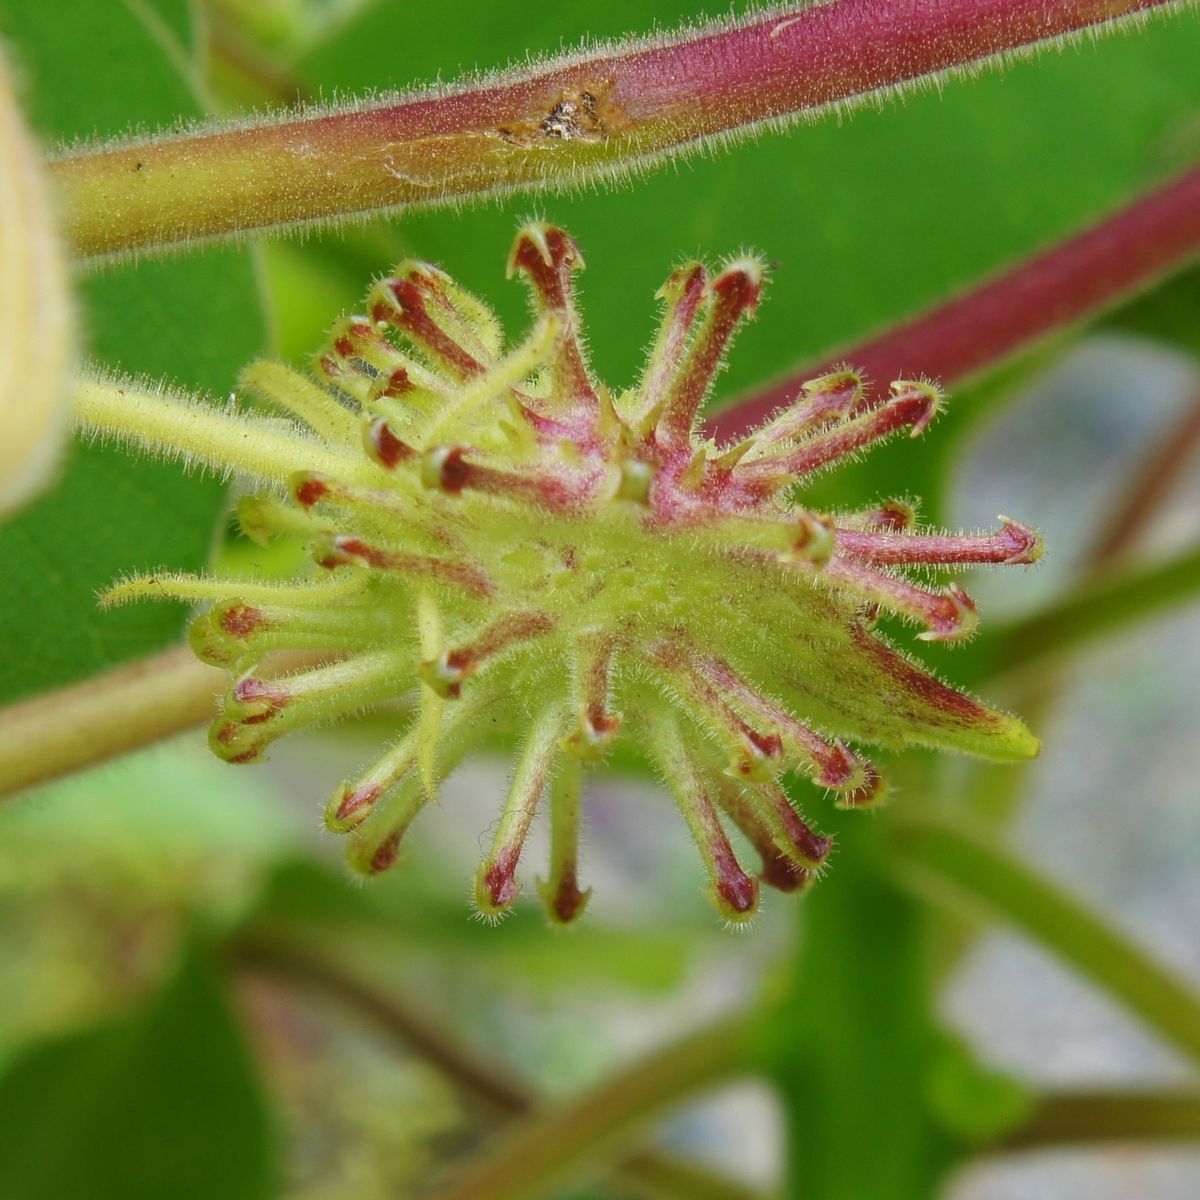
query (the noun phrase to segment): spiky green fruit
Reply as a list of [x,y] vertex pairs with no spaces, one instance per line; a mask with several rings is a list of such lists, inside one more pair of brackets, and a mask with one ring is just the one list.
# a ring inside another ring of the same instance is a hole
[[[430,263],[404,263],[368,293],[365,314],[341,320],[308,375],[268,362],[247,369],[242,386],[300,422],[294,427],[160,399],[139,440],[222,465],[220,445],[240,447],[230,464],[279,482],[281,461],[295,464],[286,489],[244,500],[239,511],[248,535],[304,537],[316,565],[302,578],[282,584],[155,576],[119,584],[109,601],[151,595],[216,601],[191,628],[196,653],[233,673],[210,743],[229,762],[254,762],[281,733],[390,701],[407,701],[413,714],[403,735],[369,771],[336,789],[327,811],[329,828],[350,834],[352,864],[370,874],[391,866],[407,829],[445,776],[480,739],[501,730],[521,738],[512,787],[475,883],[479,912],[497,916],[515,901],[521,848],[543,795],[550,795],[553,867],[540,889],[553,919],[571,921],[587,902],[576,875],[582,767],[602,760],[618,739],[630,739],[657,767],[676,800],[707,868],[709,894],[724,917],[742,922],[756,910],[759,880],[788,891],[809,883],[831,845],[807,826],[778,782],[783,770],[801,771],[850,808],[879,802],[884,781],[847,741],[897,748],[917,744],[1013,761],[1036,754],[1037,742],[1020,722],[941,682],[872,629],[879,610],[915,621],[925,639],[960,640],[975,628],[975,605],[956,584],[934,589],[907,576],[905,568],[1034,562],[1042,548],[1035,533],[1011,520],[980,536],[915,532],[913,509],[900,501],[858,513],[816,514],[795,501],[797,482],[894,434],[921,434],[943,403],[934,385],[902,381],[875,399],[849,369],[809,382],[794,403],[736,446],[714,446],[697,433],[697,418],[735,330],[757,308],[765,270],[757,258],[734,259],[713,276],[698,262],[678,268],[663,286],[664,318],[640,383],[616,397],[590,373],[570,287],[583,259],[565,231],[535,222],[519,232],[508,265],[530,285],[536,312],[530,335],[507,353],[493,313]],[[281,678],[261,669],[263,656],[281,647],[328,651],[329,663]],[[739,864],[724,823],[738,825],[763,860],[757,878]],[[95,411],[84,416],[97,428],[118,428]]]

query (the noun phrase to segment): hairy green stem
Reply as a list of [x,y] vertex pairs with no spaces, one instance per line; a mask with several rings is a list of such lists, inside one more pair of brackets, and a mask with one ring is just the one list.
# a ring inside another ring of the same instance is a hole
[[1006,921],[1084,976],[1140,1018],[1148,1027],[1200,1065],[1200,995],[1088,907],[995,846],[995,834],[986,840],[958,823],[908,814],[895,830],[895,848],[903,876],[959,913],[964,905],[982,907],[986,914]]
[[333,108],[312,108],[257,121],[71,150],[51,166],[62,194],[67,237],[80,257],[109,256],[272,227],[291,226],[386,209],[450,203],[468,196],[532,187],[571,187],[621,176],[631,169],[756,130],[878,97],[880,93],[1156,9],[1179,7],[1174,0],[856,0],[833,0],[821,4],[785,5],[743,20],[707,25],[662,40],[630,40],[473,84]]
[[[0,708],[0,799],[33,786],[103,762],[204,723],[214,716],[216,697],[229,686],[227,672],[198,661],[189,647],[181,646],[130,661],[75,683]],[[282,672],[320,664],[322,657],[310,652],[283,651],[271,656],[271,668]]]
[[91,375],[82,377],[75,387],[73,409],[77,425],[137,446],[152,453],[162,453],[164,445],[170,447],[169,455],[223,474],[236,469],[257,480],[287,486],[299,466],[353,480],[362,470],[350,456],[332,451],[288,421],[262,419],[226,411],[189,395],[112,376]]

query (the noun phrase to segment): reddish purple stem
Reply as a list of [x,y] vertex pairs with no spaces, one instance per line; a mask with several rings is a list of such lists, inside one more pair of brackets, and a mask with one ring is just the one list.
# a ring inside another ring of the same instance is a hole
[[759,118],[812,107],[980,59],[1009,48],[1031,45],[1090,25],[1160,6],[1164,0],[836,0],[792,9],[732,30],[718,31],[697,39],[595,64],[598,72],[621,70],[619,99],[646,116],[665,102],[672,108],[690,98],[702,107],[716,101],[755,111]]
[[922,373],[949,387],[999,362],[1056,331],[1107,310],[1200,254],[1200,170],[1198,166],[1060,245],[1022,263],[972,291],[865,342],[849,347],[714,416],[709,430],[721,439],[737,439],[792,400],[803,381],[830,370],[833,363],[848,362],[878,383]]
[[519,187],[571,187],[720,135],[867,97],[922,77],[935,75],[1173,3],[1169,0],[831,0],[678,35],[660,43],[628,41],[593,57],[581,53],[442,94],[291,114],[279,119],[68,151],[49,168],[61,193],[64,230],[78,255],[98,256],[353,213],[432,203]]

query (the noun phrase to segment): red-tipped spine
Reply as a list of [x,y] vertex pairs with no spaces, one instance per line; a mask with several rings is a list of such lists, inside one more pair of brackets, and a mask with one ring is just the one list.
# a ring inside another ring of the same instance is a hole
[[941,404],[940,394],[931,385],[920,383],[896,383],[892,385],[893,395],[885,402],[857,417],[807,438],[793,449],[739,464],[733,474],[748,482],[759,482],[778,487],[844,458],[905,428],[909,428],[913,437],[921,434],[935,416]]
[[860,786],[840,793],[835,801],[835,807],[842,809],[859,809],[878,808],[885,804],[889,796],[889,789],[886,777],[871,764],[865,764],[866,779]]
[[491,850],[480,864],[476,876],[476,901],[482,915],[490,917],[501,915],[512,905],[521,889],[515,874],[529,829],[542,797],[565,725],[565,714],[559,709],[548,709],[535,720],[528,739],[520,754],[509,795],[497,827]]
[[690,701],[689,712],[698,722],[716,731],[730,751],[730,761],[725,773],[744,782],[770,780],[784,767],[783,744],[778,733],[770,729],[755,729],[730,705],[725,697],[693,664],[691,651],[676,642],[664,642],[650,648],[651,662],[669,676],[673,684],[682,688]]
[[363,538],[350,535],[336,535],[319,539],[314,545],[314,556],[320,566],[330,569],[348,565],[365,566],[431,580],[451,586],[477,598],[485,598],[493,592],[492,581],[483,569],[463,561],[415,554],[370,543]]
[[797,813],[783,789],[775,781],[751,786],[750,790],[756,797],[771,826],[779,831],[778,835],[784,843],[783,849],[805,867],[811,869],[819,868],[827,857],[833,845],[832,838],[816,834]]
[[889,565],[1030,564],[1036,562],[1043,552],[1043,543],[1035,531],[1010,519],[1002,518],[1002,528],[990,533],[977,535],[923,535],[838,529],[836,539],[837,552],[872,565]]
[[427,306],[426,291],[429,285],[422,275],[411,278],[392,278],[385,280],[374,289],[370,298],[372,319],[387,323],[403,331],[406,336],[458,379],[467,379],[483,372],[485,367],[478,357],[442,328],[432,317]]
[[582,508],[592,497],[601,479],[597,472],[539,472],[535,470],[509,470],[489,465],[467,456],[477,453],[465,447],[437,446],[425,452],[421,465],[421,480],[425,487],[452,495],[471,490],[533,503],[558,512],[569,512]]
[[742,869],[714,806],[709,786],[696,768],[694,754],[681,736],[673,717],[667,714],[656,714],[650,731],[651,744],[667,783],[670,788],[708,871],[710,879],[709,894],[718,909],[731,922],[742,922],[750,918],[757,909],[759,898],[757,882]]
[[693,660],[697,672],[715,688],[777,731],[788,754],[799,758],[813,775],[814,781],[822,786],[838,790],[858,786],[864,778],[864,767],[859,758],[839,742],[826,740],[810,728],[764,696],[748,683],[726,662],[713,656],[699,655]]
[[682,361],[666,391],[656,429],[656,438],[663,447],[676,449],[691,447],[693,431],[701,405],[706,397],[739,321],[753,315],[761,292],[763,271],[762,264],[753,259],[730,265],[708,284],[706,291],[707,310]]
[[639,388],[640,410],[634,417],[634,425],[649,414],[659,412],[665,400],[668,387],[678,371],[680,361],[686,349],[690,333],[707,292],[708,272],[702,264],[693,262],[678,268],[664,283],[658,294],[666,305],[658,335]]
[[395,434],[385,418],[378,416],[365,425],[363,436],[365,450],[372,460],[387,470],[394,470],[398,464],[412,457],[415,453],[413,449]]
[[561,754],[556,761],[549,797],[551,814],[550,876],[545,880],[538,880],[538,888],[548,916],[557,924],[570,924],[581,915],[591,894],[591,889],[583,890],[578,885],[579,840],[582,812],[582,764],[579,759]]
[[778,447],[787,445],[800,437],[824,426],[845,420],[862,397],[864,391],[861,376],[854,371],[843,369],[803,384],[803,396],[756,431],[753,436],[754,451],[756,456]]
[[564,749],[581,760],[592,762],[601,760],[608,752],[622,722],[621,714],[610,711],[609,702],[610,676],[616,641],[612,635],[599,634],[580,637],[576,649],[575,689],[578,705],[578,726],[562,740]]
[[897,533],[911,529],[916,521],[916,509],[906,501],[895,499],[886,501],[874,508],[849,514],[838,514],[837,523],[839,529],[870,530],[886,531]]
[[867,603],[879,605],[886,610],[922,623],[926,630],[917,636],[923,640],[952,641],[964,640],[974,634],[978,621],[975,604],[962,588],[953,583],[936,593],[905,580],[835,555],[821,572],[820,579],[834,586],[856,594]]
[[760,857],[761,867],[758,877],[760,882],[781,892],[790,893],[808,887],[814,872],[782,852],[776,842],[775,836],[757,807],[739,786],[730,780],[713,777],[714,790],[719,807],[748,840]]
[[509,274],[520,273],[529,283],[539,313],[558,315],[561,325],[557,346],[550,363],[554,378],[552,392],[567,402],[576,415],[594,419],[598,414],[596,390],[592,382],[578,334],[578,320],[574,306],[572,276],[585,265],[578,247],[568,233],[555,226],[535,222],[524,227],[518,234],[509,258]]

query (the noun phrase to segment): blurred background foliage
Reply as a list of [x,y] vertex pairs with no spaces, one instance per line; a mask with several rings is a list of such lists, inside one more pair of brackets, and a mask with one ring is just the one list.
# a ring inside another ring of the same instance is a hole
[[[1068,608],[1027,669],[999,654],[928,651],[927,659],[1034,720],[1048,752],[1027,768],[992,768],[912,754],[890,764],[900,799],[880,817],[819,812],[840,847],[826,879],[803,901],[774,896],[750,933],[717,928],[697,894],[699,867],[654,781],[602,775],[591,791],[586,870],[597,891],[583,928],[556,935],[529,909],[493,930],[470,920],[466,886],[502,768],[472,763],[412,837],[410,861],[383,881],[355,888],[316,829],[319,800],[364,751],[369,724],[293,739],[261,770],[237,772],[208,759],[198,733],[40,790],[0,811],[0,1195],[13,1200],[162,1196],[354,1200],[424,1194],[537,1096],[570,1097],[727,1009],[753,1011],[750,1058],[762,1082],[690,1108],[660,1134],[668,1150],[552,1186],[564,1197],[797,1195],[822,1200],[1101,1195],[1190,1196],[1200,1191],[1196,1152],[1022,1156],[1016,1165],[957,1171],[978,1149],[999,1147],[1037,1113],[1045,1087],[1183,1086],[1200,1048],[1199,1004],[1145,968],[1150,955],[1199,986],[1197,608],[1176,608],[1150,622],[1120,596],[1081,650]],[[690,159],[605,191],[515,198],[105,268],[78,280],[89,354],[100,362],[222,396],[245,361],[266,351],[300,363],[375,274],[409,253],[437,261],[495,304],[510,331],[526,322],[521,289],[503,280],[504,254],[519,218],[537,212],[567,226],[585,250],[582,303],[596,369],[617,387],[634,377],[655,318],[654,291],[677,260],[757,249],[774,263],[767,302],[736,348],[721,391],[725,401],[924,308],[1091,221],[1200,156],[1200,25],[1193,10],[861,111]],[[987,525],[999,509],[1042,526],[1052,553],[1041,574],[973,581],[992,628],[1070,601],[1074,588],[1196,546],[1200,494],[1178,481],[1116,555],[1097,551],[1140,472],[1185,475],[1164,450],[1185,443],[1200,399],[1200,271],[1192,267],[1092,329],[1061,335],[964,392],[927,438],[890,447],[820,486],[818,503],[857,506],[894,494],[924,498],[923,516],[956,526]],[[691,1],[418,6],[397,0],[0,1],[0,29],[19,63],[30,120],[48,145],[309,99],[417,86],[619,35],[672,28],[703,15]],[[252,571],[271,565],[227,529],[228,492],[218,481],[81,444],[53,490],[0,529],[5,701],[68,682],[178,639],[184,614],[156,605],[98,614],[95,589],[139,565],[196,569],[216,555]],[[1013,874],[929,835],[950,812],[1047,872],[1113,924],[1115,943],[1079,935],[1069,903]],[[980,908],[1004,913],[1028,938],[978,937]],[[1172,598],[1196,591],[1194,568]]]

